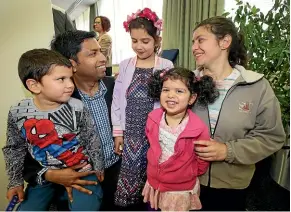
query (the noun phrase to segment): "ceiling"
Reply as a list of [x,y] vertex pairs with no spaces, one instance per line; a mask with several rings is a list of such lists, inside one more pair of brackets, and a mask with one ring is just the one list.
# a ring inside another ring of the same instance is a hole
[[60,8],[64,11],[70,16],[71,20],[73,20],[80,16],[89,6],[97,2],[97,0],[51,0],[51,3],[56,6]]

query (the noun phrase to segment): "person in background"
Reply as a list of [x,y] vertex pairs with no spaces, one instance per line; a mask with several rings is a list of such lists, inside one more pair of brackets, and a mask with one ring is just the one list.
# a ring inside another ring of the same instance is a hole
[[105,56],[107,61],[106,64],[106,76],[112,76],[112,39],[110,35],[107,33],[110,31],[111,25],[110,21],[107,17],[103,16],[97,16],[94,20],[94,29],[98,34],[98,42],[101,47],[101,51],[104,56]]
[[262,74],[247,70],[247,51],[245,47],[243,38],[231,20],[224,17],[213,17],[202,21],[197,25],[193,32],[192,47],[193,54],[198,68],[195,73],[198,78],[207,75],[213,78],[220,93],[219,97],[213,104],[209,104],[207,108],[202,108],[195,104],[193,110],[207,125],[211,134],[211,140],[197,140],[195,149],[196,153],[200,159],[211,162],[208,171],[200,177],[201,189],[201,193],[200,197],[203,210],[211,211],[220,210],[225,211],[229,210],[238,211],[245,211],[246,190],[249,185],[255,170],[255,164],[272,154],[281,148],[286,138],[282,124],[281,116],[280,105],[269,83]]
[[145,210],[146,204],[143,203],[143,199],[141,193],[146,181],[146,168],[147,164],[146,153],[149,147],[145,133],[145,126],[148,113],[154,109],[154,99],[148,96],[148,91],[149,87],[148,82],[155,71],[159,69],[173,68],[173,65],[171,61],[158,57],[156,54],[160,44],[161,21],[156,14],[148,8],[139,10],[124,22],[124,26],[127,32],[130,32],[132,43],[132,47],[137,56],[127,59],[121,62],[119,68],[119,74],[116,80],[114,89],[112,107],[112,113],[113,135],[115,139],[115,150],[117,154],[122,155],[122,163],[118,183],[117,190],[115,194],[115,203],[127,210]]

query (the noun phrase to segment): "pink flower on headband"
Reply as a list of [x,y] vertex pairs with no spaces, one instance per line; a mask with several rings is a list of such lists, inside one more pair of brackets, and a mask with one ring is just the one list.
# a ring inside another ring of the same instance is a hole
[[160,18],[158,21],[154,23],[154,26],[160,31],[162,31],[162,26],[163,22]]
[[129,26],[128,22],[124,21],[123,24],[123,25],[126,30],[127,33],[129,30]]
[[148,19],[149,20],[150,20],[155,23],[157,21],[157,17],[156,13],[152,11],[148,8],[145,8],[139,15],[139,17],[143,17]]
[[129,25],[131,21],[139,17],[145,18],[153,22],[154,25],[157,29],[157,34],[159,34],[162,29],[162,20],[158,18],[157,14],[150,9],[149,8],[145,8],[142,10],[137,10],[137,13],[132,13],[131,17],[129,14],[127,17],[127,21],[125,21],[124,20],[123,25],[127,33],[129,30]]
[[135,19],[137,16],[136,15],[141,13],[141,10],[139,8],[135,14],[133,13],[131,13],[135,15]]

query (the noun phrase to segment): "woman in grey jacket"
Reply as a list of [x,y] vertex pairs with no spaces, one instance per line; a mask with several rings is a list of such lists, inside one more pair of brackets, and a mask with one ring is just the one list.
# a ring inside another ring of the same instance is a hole
[[195,150],[200,159],[211,162],[209,169],[200,179],[201,184],[201,201],[203,210],[228,210],[241,211],[245,210],[245,199],[246,189],[249,185],[255,170],[255,163],[269,156],[281,148],[285,140],[285,135],[281,119],[280,105],[269,83],[262,74],[251,71],[245,69],[247,61],[246,52],[242,36],[238,34],[236,27],[232,21],[223,17],[215,17],[204,20],[194,28],[192,51],[198,68],[195,72],[198,77],[205,75],[209,75],[213,77],[220,92],[220,97],[212,104],[205,108],[200,108],[197,104],[193,107],[193,111],[204,120],[209,127],[211,135],[210,141],[198,141]]

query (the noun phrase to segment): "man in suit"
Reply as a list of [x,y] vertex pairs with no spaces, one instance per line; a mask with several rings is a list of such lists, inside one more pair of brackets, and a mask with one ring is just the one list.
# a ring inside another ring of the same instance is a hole
[[[67,31],[57,36],[51,43],[51,49],[57,51],[70,60],[73,66],[73,79],[75,86],[75,90],[72,97],[80,99],[89,110],[94,120],[97,132],[100,138],[104,155],[105,169],[104,180],[101,184],[103,189],[103,201],[100,210],[115,210],[114,204],[114,194],[116,189],[121,160],[119,156],[114,153],[114,142],[112,136],[111,113],[111,107],[114,84],[114,77],[106,77],[106,59],[101,52],[101,48],[96,39],[95,32],[75,31]],[[40,166],[28,153],[24,165],[24,179],[33,185],[51,182],[61,185],[59,190],[63,190],[64,185],[68,193],[68,198],[72,200],[71,190],[73,188],[86,193],[90,193],[90,191],[81,186],[83,186],[96,183],[90,181],[80,180],[81,177],[91,174],[90,172],[84,172],[80,173],[76,171],[81,167],[80,165],[62,170],[49,170]]]

